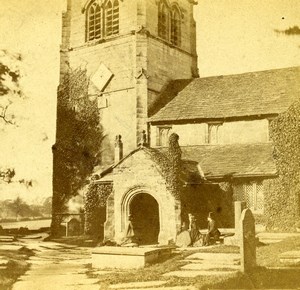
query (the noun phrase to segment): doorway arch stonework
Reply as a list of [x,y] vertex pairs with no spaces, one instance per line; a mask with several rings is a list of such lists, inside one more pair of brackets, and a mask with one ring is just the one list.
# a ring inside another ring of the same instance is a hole
[[154,198],[158,205],[159,225],[158,244],[166,244],[170,239],[175,239],[176,235],[176,210],[177,206],[174,198],[165,194],[161,194],[157,191],[153,191],[145,186],[136,186],[129,189],[121,196],[119,203],[118,201],[118,197],[115,201],[115,238],[119,243],[125,235],[128,224],[128,216],[130,213],[130,206],[132,202],[138,195],[143,194],[147,194]]

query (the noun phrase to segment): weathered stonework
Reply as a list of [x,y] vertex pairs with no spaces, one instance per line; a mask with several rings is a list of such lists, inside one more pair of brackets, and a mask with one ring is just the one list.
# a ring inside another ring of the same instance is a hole
[[114,169],[110,176],[113,181],[113,194],[108,198],[107,205],[107,216],[105,226],[105,239],[111,239],[119,243],[125,238],[128,222],[127,218],[130,213],[134,215],[131,208],[131,204],[138,195],[149,195],[155,199],[158,205],[159,225],[158,243],[163,244],[167,244],[169,240],[175,240],[177,231],[181,223],[181,212],[180,201],[176,200],[167,187],[165,178],[161,174],[159,167],[151,158],[145,150],[141,149],[128,157]]
[[158,0],[143,0],[119,1],[119,34],[96,41],[85,41],[86,21],[85,9],[90,1],[81,1],[69,0],[67,10],[63,17],[62,41],[61,50],[61,76],[68,71],[68,67],[75,68],[81,66],[87,67],[88,75],[93,74],[102,62],[113,74],[113,78],[104,90],[102,96],[100,91],[98,98],[106,99],[100,103],[107,103],[107,107],[102,108],[99,113],[107,140],[103,141],[103,165],[112,164],[113,158],[113,143],[115,135],[122,134],[125,146],[124,153],[126,154],[135,149],[138,142],[138,136],[143,130],[147,130],[147,122],[148,112],[163,86],[171,80],[182,78],[190,78],[197,74],[197,66],[195,24],[193,17],[193,4],[185,0],[177,1],[182,11],[181,32],[181,46],[177,47],[166,41],[159,38],[157,29],[158,19]]
[[[116,135],[122,134],[124,146],[124,156],[135,149],[139,143],[140,135],[143,130],[148,131],[147,121],[151,107],[157,99],[162,88],[171,80],[185,78],[191,78],[197,74],[196,38],[195,29],[195,23],[193,17],[193,5],[192,1],[182,0],[176,1],[182,11],[180,48],[175,46],[169,42],[158,37],[158,0],[125,0],[119,1],[119,29],[118,34],[96,40],[86,41],[86,12],[92,0],[67,0],[67,10],[63,13],[62,28],[62,41],[60,51],[60,81],[70,71],[80,67],[85,68],[89,77],[93,76],[100,66],[104,65],[113,75],[102,90],[98,90],[91,82],[89,90],[90,97],[98,99],[99,116],[103,130],[102,153],[100,166],[105,167],[111,165],[114,161],[114,143]],[[60,185],[65,177],[60,174],[57,168],[59,156],[54,156],[53,183],[53,191],[56,196],[63,196],[63,190]],[[106,224],[111,236],[120,236],[123,230],[118,224],[113,225],[113,218]],[[117,203],[116,196],[108,198],[108,206],[114,204],[116,210]],[[153,195],[153,189],[147,187],[149,194]],[[77,195],[79,192],[72,192],[71,195]],[[53,215],[61,213],[54,210]],[[174,237],[173,229],[169,234]],[[161,240],[169,238],[167,237],[160,237]],[[170,4],[175,1],[166,1]],[[62,122],[58,118],[57,123]]]

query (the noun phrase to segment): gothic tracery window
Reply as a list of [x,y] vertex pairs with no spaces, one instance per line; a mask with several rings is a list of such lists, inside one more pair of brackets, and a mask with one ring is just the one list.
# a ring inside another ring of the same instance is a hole
[[119,33],[119,1],[117,0],[111,1],[109,0],[106,4],[105,8],[106,18],[106,29],[105,27],[106,32],[106,36],[109,36],[114,35]]
[[101,8],[99,4],[95,2],[89,6],[87,13],[87,39],[88,41],[96,39],[100,39],[102,36],[102,19]]
[[181,40],[181,14],[180,10],[178,6],[174,4],[170,6],[168,6],[166,1],[165,0],[161,0],[158,5],[158,36],[163,39],[170,42],[174,45],[176,46],[180,46]]
[[180,17],[180,12],[176,6],[174,6],[172,7],[171,16],[171,43],[177,46],[180,46],[181,34],[181,19],[180,21],[181,15]]
[[86,11],[86,41],[96,40],[115,35],[119,33],[119,0],[109,0],[100,6],[99,2],[94,0],[95,1],[91,1]]
[[158,14],[158,36],[166,40],[169,40],[169,10],[166,5],[164,1],[162,1],[159,3]]

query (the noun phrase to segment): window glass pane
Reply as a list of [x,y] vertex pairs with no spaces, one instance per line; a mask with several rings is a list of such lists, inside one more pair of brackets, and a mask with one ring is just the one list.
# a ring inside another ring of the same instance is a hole
[[165,128],[159,128],[159,140],[158,145],[161,146],[168,146],[169,135],[170,133],[171,127],[167,127]]
[[168,10],[164,3],[161,3],[159,7],[158,22],[158,33],[159,37],[163,38],[164,39],[168,40]]
[[256,185],[256,210],[261,211],[265,210],[264,209],[264,193],[263,182],[258,182]]
[[171,28],[171,40],[172,44],[177,45],[177,46],[180,45],[180,32],[181,34],[180,28],[181,30],[180,23],[180,15],[177,9],[175,8],[174,7],[172,11]]
[[87,40],[92,40],[101,38],[102,27],[101,26],[102,22],[101,17],[101,10],[100,6],[96,3],[93,3],[90,7],[88,11],[87,18],[88,19],[87,26]]
[[246,204],[248,208],[253,208],[253,184],[249,183],[245,184],[245,198]]

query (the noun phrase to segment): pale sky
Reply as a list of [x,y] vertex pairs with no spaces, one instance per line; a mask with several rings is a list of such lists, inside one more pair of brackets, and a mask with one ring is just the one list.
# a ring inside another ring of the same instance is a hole
[[[61,12],[64,6],[64,0],[53,0],[49,1],[41,0],[0,0],[1,7],[0,14],[0,49],[6,49],[23,54],[23,69],[24,75],[22,83],[27,99],[16,105],[16,109],[22,117],[18,128],[4,128],[0,133],[0,166],[15,166],[18,177],[37,180],[34,186],[30,191],[17,185],[6,187],[0,186],[0,199],[11,197],[20,192],[25,199],[34,200],[42,196],[50,196],[52,192],[51,184],[52,176],[52,158],[51,147],[54,143],[56,104],[56,91],[58,83],[59,69],[59,50],[61,27]],[[286,67],[300,65],[300,35],[290,36],[283,34],[276,33],[275,30],[283,30],[296,25],[300,26],[300,0],[200,0],[195,9],[195,18],[197,22],[198,65],[201,77],[214,75],[240,73],[251,71]]]

